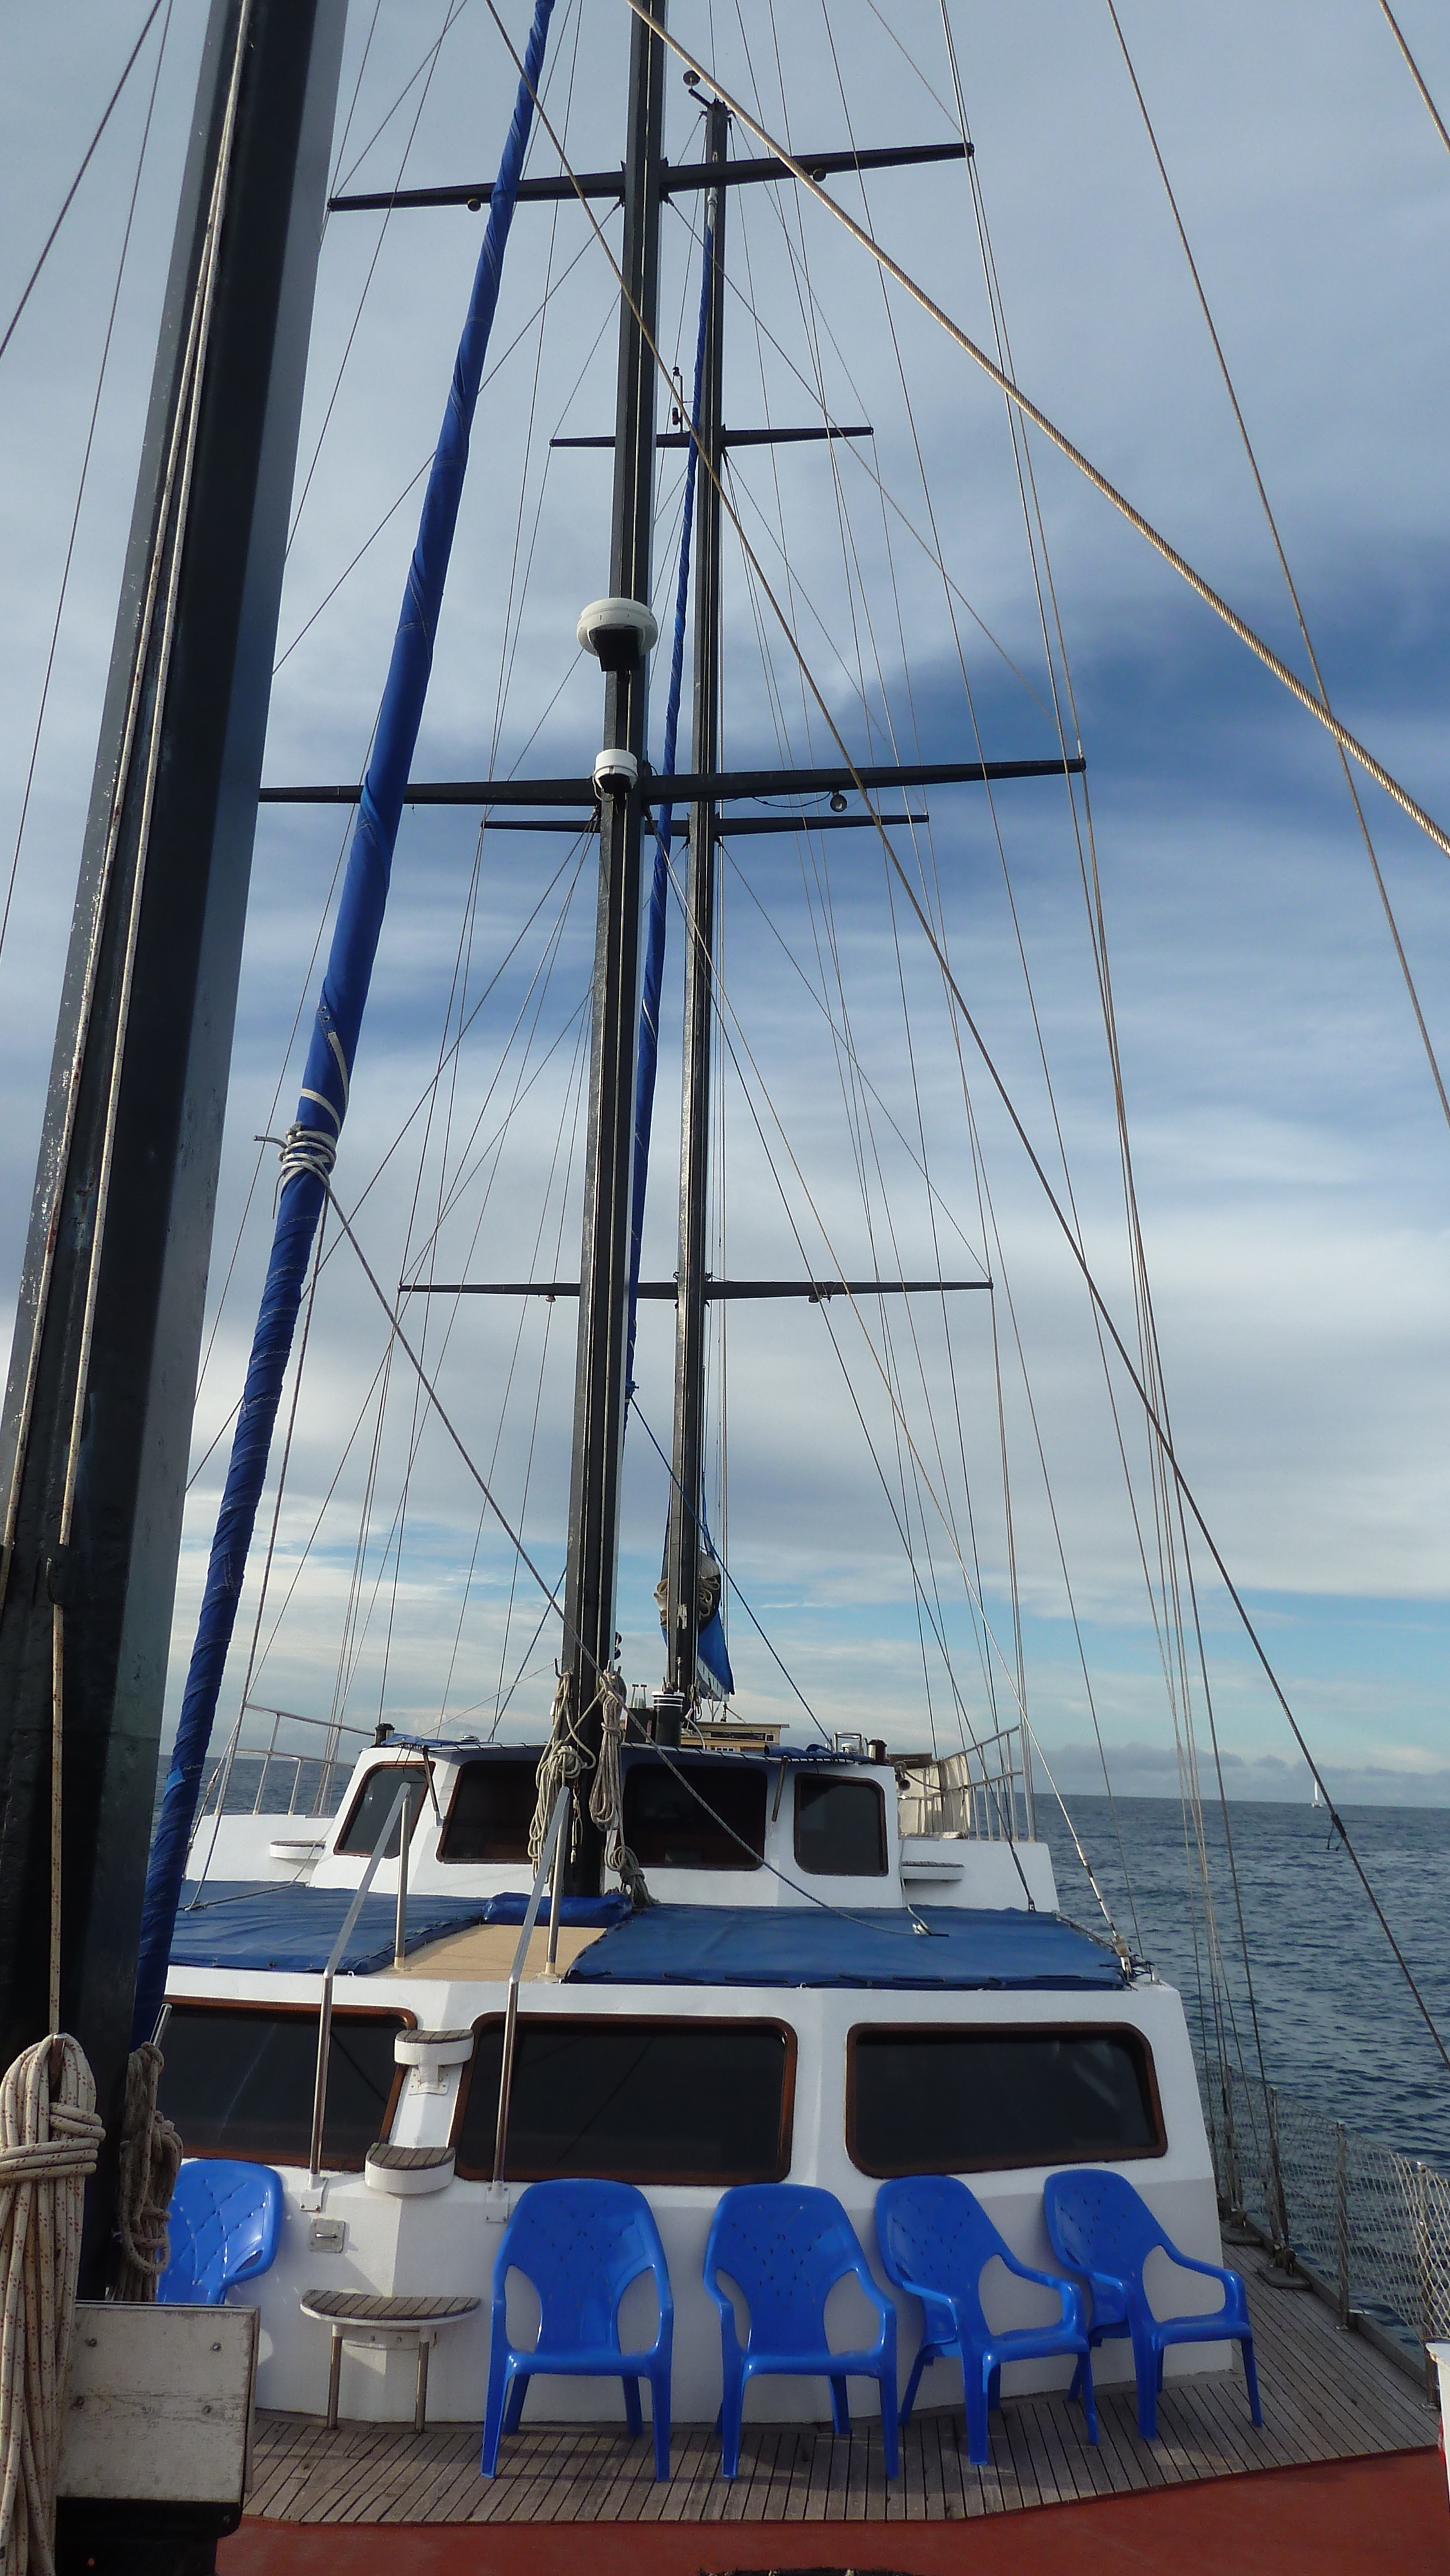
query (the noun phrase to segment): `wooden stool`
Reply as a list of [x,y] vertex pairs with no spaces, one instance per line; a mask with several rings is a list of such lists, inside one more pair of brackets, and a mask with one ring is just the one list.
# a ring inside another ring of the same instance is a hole
[[414,2430],[421,2433],[425,2426],[429,2352],[440,2328],[476,2311],[481,2302],[474,2296],[384,2296],[371,2293],[309,2289],[300,2301],[302,2314],[328,2324],[332,2333],[326,2423],[329,2431],[337,2428],[341,2361],[344,2343],[387,2349],[404,2349],[416,2343],[417,2365]]

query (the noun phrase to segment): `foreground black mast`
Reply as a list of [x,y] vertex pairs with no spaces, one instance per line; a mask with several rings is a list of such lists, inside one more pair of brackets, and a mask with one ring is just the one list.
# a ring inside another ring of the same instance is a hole
[[[601,621],[592,643],[606,669],[598,899],[563,1661],[572,1719],[583,1751],[594,1754],[600,1742],[599,1680],[614,1664],[619,1494],[625,1407],[625,1353],[639,970],[641,803],[629,786],[645,759],[647,704],[645,628],[617,618]],[[655,27],[637,15],[632,23],[610,582],[611,603],[634,602],[648,613],[654,489],[658,248],[665,51],[656,27],[664,24],[666,0],[648,0]],[[587,1814],[588,1772],[578,1802],[571,1883],[583,1891],[599,1887],[600,1839]]]
[[285,540],[345,12],[343,0],[212,0],[173,253],[85,839],[0,1440],[0,2067],[51,2028],[52,1744],[62,1745],[58,2023],[78,2038],[93,2068],[108,2141],[88,2203],[80,2291],[99,2297],[110,2265],[118,2140],[203,1305]]

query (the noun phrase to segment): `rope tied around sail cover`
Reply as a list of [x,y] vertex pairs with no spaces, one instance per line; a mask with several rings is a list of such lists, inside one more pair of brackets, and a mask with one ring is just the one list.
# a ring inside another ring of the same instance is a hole
[[54,2576],[54,2520],[67,2380],[74,2326],[85,2181],[95,2171],[103,2130],[95,2111],[95,2084],[79,2043],[65,2034],[39,2041],[15,2060],[0,2083],[0,2562],[8,2576]]
[[134,2037],[148,2040],[160,2011],[176,1911],[202,1776],[311,1252],[348,1103],[348,1090],[382,924],[404,796],[431,673],[434,643],[468,461],[470,438],[516,196],[532,126],[554,0],[537,0],[438,443],[430,470],[296,1113],[285,1143],[274,1236],[173,1752],[149,1866],[141,1939]]

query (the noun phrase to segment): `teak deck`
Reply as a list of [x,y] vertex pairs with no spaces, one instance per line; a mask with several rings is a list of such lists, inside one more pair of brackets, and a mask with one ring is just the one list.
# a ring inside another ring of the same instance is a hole
[[868,2425],[839,2439],[827,2427],[745,2423],[738,2480],[720,2479],[718,2437],[704,2425],[676,2428],[669,2483],[654,2482],[649,2432],[528,2424],[502,2444],[498,2477],[487,2483],[479,2476],[480,2426],[442,2423],[416,2436],[408,2425],[345,2423],[329,2434],[318,2418],[264,2412],[258,2418],[248,2516],[293,2523],[496,2524],[638,2522],[941,2522],[1235,2476],[1241,2473],[1426,2448],[1436,2441],[1437,2414],[1411,2377],[1337,2322],[1317,2297],[1264,2284],[1250,2255],[1239,2253],[1248,2281],[1265,2423],[1259,2432],[1250,2424],[1242,2372],[1166,2383],[1155,2444],[1140,2441],[1131,2386],[1099,2393],[1100,2446],[1086,2443],[1080,2412],[1058,2395],[1011,2399],[993,2420],[992,2463],[978,2470],[966,2462],[960,2411],[921,2414],[903,2436],[902,2476],[887,2484],[879,2430]]

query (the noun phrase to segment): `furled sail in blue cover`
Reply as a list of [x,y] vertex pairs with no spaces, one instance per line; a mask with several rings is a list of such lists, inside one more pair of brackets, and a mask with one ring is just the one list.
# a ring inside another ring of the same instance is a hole
[[160,2010],[187,1849],[306,1273],[346,1110],[359,1032],[382,924],[400,815],[431,671],[435,637],[468,458],[471,428],[496,305],[504,251],[532,123],[553,0],[537,0],[520,84],[495,186],[439,441],[432,463],[294,1123],[288,1131],[272,1253],[260,1307],[175,1743],[150,1858],[141,1935],[135,2014],[136,2040],[149,2038]]

